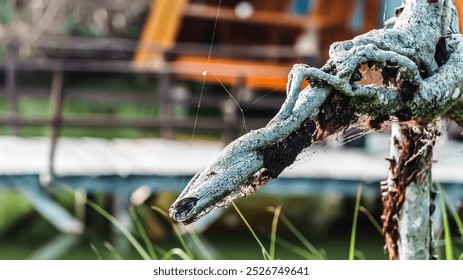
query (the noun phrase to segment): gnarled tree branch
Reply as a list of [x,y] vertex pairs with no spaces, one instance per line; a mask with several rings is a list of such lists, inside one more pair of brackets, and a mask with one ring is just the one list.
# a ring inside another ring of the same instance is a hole
[[[435,131],[432,124],[441,117],[449,117],[463,125],[462,93],[463,77],[458,73],[463,65],[463,36],[458,34],[458,18],[452,0],[407,0],[398,11],[393,28],[372,31],[350,40],[333,44],[330,49],[330,59],[320,70],[303,65],[295,65],[288,76],[287,98],[277,115],[263,128],[248,133],[228,145],[209,166],[196,174],[170,209],[170,214],[175,220],[186,223],[193,222],[216,207],[227,207],[234,198],[250,195],[269,181],[277,177],[285,168],[293,163],[299,153],[314,142],[348,127],[362,115],[370,116],[372,128],[379,128],[383,120],[396,119],[424,135],[425,131]],[[400,235],[406,239],[403,232],[389,230],[399,228],[401,224],[406,228],[408,223],[400,221],[402,206],[416,203],[407,199],[408,187],[412,185],[429,194],[431,190],[423,188],[430,176],[413,176],[424,170],[431,170],[432,143],[429,147],[412,150],[417,155],[403,154],[406,149],[400,150],[393,159],[396,163],[402,159],[402,165],[394,165],[385,190],[387,199],[383,201],[386,207],[396,207],[385,212],[384,226],[387,243],[400,243]],[[371,70],[381,72],[384,85],[361,85],[357,83],[362,77],[359,68],[366,64]],[[421,147],[412,134],[400,133],[402,139],[416,147]],[[392,244],[388,251],[391,258],[398,258],[399,253],[397,244]],[[389,200],[397,189],[403,190],[398,201]],[[301,84],[306,78],[311,85],[300,91]],[[397,181],[396,174],[412,179]],[[422,160],[424,164],[413,164]],[[402,257],[408,258],[409,252]],[[391,238],[387,236],[398,235]]]

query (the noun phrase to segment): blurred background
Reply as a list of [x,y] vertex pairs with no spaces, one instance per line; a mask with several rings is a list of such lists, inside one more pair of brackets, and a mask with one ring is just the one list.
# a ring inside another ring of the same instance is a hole
[[[264,126],[278,110],[284,100],[287,74],[294,63],[304,63],[318,67],[328,58],[328,49],[331,42],[348,39],[375,28],[383,28],[383,21],[393,16],[400,0],[274,0],[270,1],[206,0],[0,0],[0,259],[138,259],[144,257],[131,246],[130,237],[134,237],[149,254],[152,245],[157,258],[181,258],[183,252],[196,258],[235,259],[263,259],[262,250],[235,209],[217,210],[191,226],[173,225],[165,212],[192,176],[214,158],[224,145],[248,131]],[[275,258],[288,259],[322,258],[347,259],[356,194],[360,185],[363,189],[357,233],[357,258],[385,259],[382,237],[377,228],[381,211],[379,182],[387,177],[388,135],[354,128],[316,145],[303,153],[294,165],[252,197],[238,200],[236,205],[267,248],[273,232],[277,234]],[[434,174],[449,195],[449,204],[458,212],[462,195],[461,129],[449,123],[436,151],[437,164]],[[278,206],[282,208],[277,230],[271,226]],[[441,235],[439,204],[435,223],[436,235]],[[461,239],[456,238],[455,254],[463,253]],[[132,234],[127,238],[121,228],[128,228]],[[309,240],[316,249],[307,246]]]

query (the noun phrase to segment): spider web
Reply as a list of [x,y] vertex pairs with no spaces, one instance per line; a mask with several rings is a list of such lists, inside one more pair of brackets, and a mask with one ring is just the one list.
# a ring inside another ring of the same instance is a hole
[[[365,124],[366,120],[360,117],[359,121],[349,126],[348,128],[334,134],[324,139],[321,143],[317,143],[303,150],[297,158],[295,163],[294,163],[289,167],[296,165],[302,160],[312,156],[316,153],[325,151],[329,149],[338,148],[344,146],[373,132],[374,131]],[[194,141],[203,99],[206,88],[206,79],[208,75],[211,75],[218,83],[222,89],[234,103],[236,107],[240,112],[242,119],[242,128],[238,136],[243,132],[248,133],[248,128],[246,122],[246,114],[239,102],[235,98],[227,87],[213,71],[208,69],[209,64],[212,56],[212,51],[215,45],[214,41],[216,33],[219,15],[220,15],[222,0],[218,0],[216,14],[214,21],[214,25],[210,41],[208,55],[206,65],[202,72],[203,79],[201,83],[201,89],[195,116],[194,124],[191,136],[190,142]],[[250,101],[247,110],[252,110],[254,106],[260,102],[263,102],[274,93],[281,90],[281,88],[275,88],[261,94],[253,100]]]

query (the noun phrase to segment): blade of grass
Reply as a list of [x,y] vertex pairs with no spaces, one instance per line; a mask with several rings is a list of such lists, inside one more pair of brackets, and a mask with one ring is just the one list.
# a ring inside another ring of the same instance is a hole
[[151,259],[156,260],[158,259],[151,242],[143,225],[134,207],[129,207],[129,211],[133,221],[138,233],[139,233],[144,242]]
[[274,215],[272,222],[271,236],[270,240],[270,248],[269,252],[271,259],[275,259],[276,235],[279,218],[279,215],[280,217],[282,207],[280,206],[279,206],[275,208]]
[[362,206],[360,206],[359,209],[370,221],[378,232],[379,232],[382,237],[383,234],[381,225],[377,222],[373,216],[369,211],[369,210]]
[[304,236],[289,220],[283,213],[281,213],[280,218],[285,225],[307,249],[310,253],[314,255],[319,257],[321,259],[325,259],[325,257],[312,243],[307,240]]
[[354,213],[352,228],[351,235],[348,260],[354,260],[355,256],[355,244],[357,225],[358,216],[360,205],[360,203],[362,191],[362,185],[359,185],[356,198]]
[[113,216],[96,203],[91,200],[89,200],[84,196],[73,188],[65,183],[56,180],[54,183],[71,193],[74,194],[75,198],[87,204],[105,218],[119,230],[135,249],[140,255],[144,260],[151,260],[149,254],[145,251],[141,245],[136,239],[130,232],[127,228],[126,228]]
[[103,241],[103,244],[113,256],[114,256],[116,260],[120,260],[124,259],[122,257],[117,251],[109,242],[105,241],[104,243]]
[[177,256],[184,260],[192,260],[191,256],[180,248],[175,248],[170,250],[163,256],[162,260],[169,260],[173,258],[175,256]]
[[319,256],[311,254],[309,251],[303,248],[297,246],[280,237],[277,237],[277,240],[278,244],[289,251],[291,251],[295,254],[296,254],[305,259],[310,260],[320,260]]
[[454,220],[457,225],[458,230],[462,241],[463,241],[463,224],[461,219],[454,206],[447,195],[443,189],[442,191],[442,195],[443,195],[448,208],[450,211]]
[[451,235],[449,222],[447,213],[446,206],[444,199],[444,196],[441,184],[440,183],[436,183],[439,195],[439,199],[442,211],[442,217],[444,229],[445,251],[446,260],[452,260],[453,258],[453,249]]
[[119,221],[105,210],[97,204],[90,200],[88,200],[85,202],[114,225],[125,237],[132,245],[144,260],[151,260],[150,256],[136,239],[129,231],[129,230],[122,225]]
[[196,233],[191,227],[187,226],[186,227],[186,228],[193,242],[196,246],[200,252],[202,256],[203,256],[208,260],[212,260],[213,258],[212,256],[201,241],[197,234]]
[[242,214],[234,202],[232,202],[232,204],[240,217],[248,228],[255,239],[259,245],[261,247],[264,258],[272,260],[269,254],[258,237],[257,236],[252,228],[248,222]]
[[355,256],[357,256],[357,259],[362,260],[366,260],[366,256],[365,255],[363,252],[359,250],[355,250]]
[[152,206],[152,209],[161,214],[171,225],[177,238],[180,242],[183,248],[185,253],[189,256],[190,259],[194,259],[193,254],[179,230],[178,227],[172,220],[166,212],[162,209],[156,206]]
[[154,249],[158,251],[159,255],[163,256],[164,255],[168,252],[161,247],[155,244],[154,245]]
[[60,182],[61,186],[65,189],[75,194],[76,199],[83,201],[92,208],[114,225],[125,237],[131,244],[144,260],[151,260],[150,256],[136,239],[130,232],[127,228],[126,228],[113,216],[96,203],[83,197],[80,193],[76,191],[71,187],[64,183]]
[[95,245],[93,244],[94,243],[90,244],[91,249],[93,250],[96,255],[98,259],[98,260],[102,260],[102,257]]

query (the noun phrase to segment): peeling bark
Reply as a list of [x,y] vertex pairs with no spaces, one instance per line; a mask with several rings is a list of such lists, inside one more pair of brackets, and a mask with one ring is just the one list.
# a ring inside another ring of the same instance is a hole
[[[369,116],[372,129],[379,129],[383,122],[393,119],[400,122],[394,125],[390,160],[390,175],[388,181],[382,184],[384,209],[383,218],[387,251],[391,259],[428,259],[432,257],[429,216],[432,208],[431,172],[434,141],[438,133],[434,125],[440,118],[448,117],[463,126],[463,76],[460,71],[463,67],[463,35],[458,34],[458,16],[452,0],[407,0],[398,9],[395,18],[387,22],[392,28],[371,31],[347,41],[334,43],[330,49],[330,59],[320,70],[301,64],[295,65],[288,76],[287,97],[279,112],[265,127],[248,133],[228,145],[211,164],[194,176],[169,211],[174,220],[185,223],[193,222],[217,207],[226,207],[236,198],[252,194],[269,181],[277,177],[285,168],[293,163],[297,155],[312,143],[348,127],[361,116]],[[361,85],[357,83],[362,77],[360,69],[365,67],[382,73],[383,85]],[[309,80],[310,86],[300,91],[303,79]]]
[[433,210],[432,179],[431,174],[433,145],[438,134],[436,126],[432,124],[425,126],[419,124],[401,123],[395,121],[391,129],[391,146],[390,155],[387,159],[390,163],[388,180],[381,183],[383,210],[382,221],[387,253],[390,259],[429,259],[433,258],[431,230],[431,215]]

